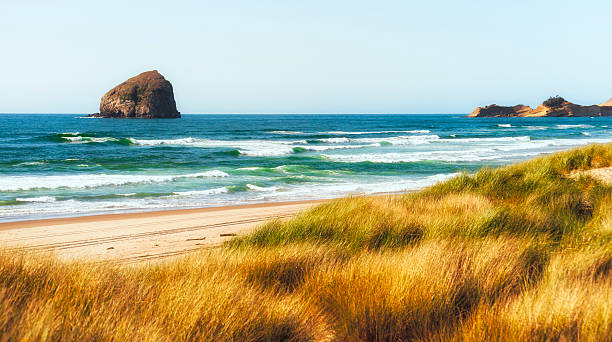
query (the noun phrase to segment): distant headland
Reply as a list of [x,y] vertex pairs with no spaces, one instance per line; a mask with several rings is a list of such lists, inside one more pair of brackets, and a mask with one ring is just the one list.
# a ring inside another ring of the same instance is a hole
[[572,103],[559,96],[555,96],[548,99],[534,109],[530,107],[521,104],[514,106],[501,106],[494,104],[488,106],[476,108],[468,117],[570,117],[605,116],[612,116],[612,99],[598,105],[585,106]]
[[177,109],[174,97],[172,84],[161,75],[157,70],[142,73],[125,81],[107,92],[102,98],[100,104],[100,112],[90,115],[91,117],[114,118],[181,118],[180,113]]

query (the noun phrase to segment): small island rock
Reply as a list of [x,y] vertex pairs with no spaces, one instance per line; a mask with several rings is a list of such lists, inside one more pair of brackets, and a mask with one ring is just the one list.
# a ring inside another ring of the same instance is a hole
[[492,105],[484,107],[478,107],[468,116],[471,117],[570,117],[605,116],[612,116],[612,100],[598,105],[585,106],[572,103],[558,96],[548,99],[534,109],[530,107],[522,105],[512,106],[504,106]]
[[164,78],[157,70],[142,73],[129,79],[110,90],[102,97],[100,105],[100,112],[91,115],[95,117],[114,118],[180,118],[180,112],[177,110],[171,83]]

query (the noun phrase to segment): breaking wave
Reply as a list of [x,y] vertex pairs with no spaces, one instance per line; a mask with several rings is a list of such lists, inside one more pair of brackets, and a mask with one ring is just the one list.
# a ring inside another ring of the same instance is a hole
[[131,138],[100,137],[92,134],[81,133],[77,132],[67,132],[65,133],[58,133],[45,137],[49,140],[57,142],[68,143],[84,144],[95,143],[99,144],[102,143],[113,143],[123,145],[131,145],[133,142]]
[[515,158],[529,156],[534,156],[540,154],[539,152],[527,152],[512,154],[501,154],[497,153],[492,149],[475,149],[464,151],[446,151],[394,153],[374,153],[350,155],[325,155],[325,157],[337,162],[348,162],[353,163],[362,162],[385,163],[395,163],[418,162],[430,161],[451,162],[474,162],[490,160],[498,160]]
[[274,131],[269,132],[273,134],[290,135],[357,135],[380,134],[405,133],[412,134],[426,134],[431,132],[429,130],[420,129],[422,130],[396,130],[374,131],[328,131],[312,132],[290,131],[282,130]]
[[94,174],[72,175],[25,176],[7,176],[0,178],[0,191],[19,191],[39,189],[81,188],[92,188],[108,186],[114,186],[134,184],[141,184],[171,182],[182,179],[195,178],[220,177],[229,177],[227,173],[217,170],[190,174],[176,175],[134,175],[112,174]]
[[568,124],[566,125],[556,125],[556,128],[559,129],[564,129],[581,128],[593,128],[594,126],[586,124]]

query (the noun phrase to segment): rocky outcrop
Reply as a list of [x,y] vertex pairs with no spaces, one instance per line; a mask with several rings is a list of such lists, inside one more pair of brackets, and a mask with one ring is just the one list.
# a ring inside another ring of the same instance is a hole
[[562,98],[552,98],[544,102],[534,109],[530,107],[522,105],[512,106],[504,106],[492,105],[484,107],[478,107],[468,116],[471,117],[570,117],[603,116],[612,116],[612,99],[609,101],[600,105],[583,106],[566,101]]
[[474,117],[500,117],[515,116],[528,112],[532,110],[532,108],[523,105],[509,106],[501,106],[494,104],[484,107],[479,107],[474,110],[469,116]]
[[553,107],[541,104],[526,115],[522,116],[533,117],[540,117],[544,116],[551,117],[570,117],[603,116],[608,116],[612,115],[612,110],[597,105],[585,106],[579,105],[566,101],[564,101],[561,105]]
[[142,73],[125,81],[107,92],[102,98],[100,104],[100,112],[91,115],[95,117],[116,118],[180,118],[180,114],[176,107],[172,85],[156,70]]

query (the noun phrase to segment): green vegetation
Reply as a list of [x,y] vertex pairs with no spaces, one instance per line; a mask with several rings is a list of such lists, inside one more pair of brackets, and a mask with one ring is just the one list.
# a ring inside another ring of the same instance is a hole
[[9,340],[104,340],[175,341],[179,340],[318,341],[402,341],[413,340],[436,341],[557,341],[561,340],[612,341],[612,187],[579,172],[612,165],[612,145],[594,145],[496,169],[483,169],[473,175],[464,174],[416,193],[392,196],[354,197],[330,201],[286,221],[271,221],[251,233],[220,247],[166,262],[129,266],[60,262],[54,259],[6,252],[0,255],[0,337]]
[[557,95],[553,97],[550,97],[542,103],[549,108],[558,108],[562,106],[565,101],[566,100],[562,97],[558,95]]
[[147,85],[143,87],[137,87],[134,101],[135,101],[136,104],[140,103],[143,99],[148,89]]
[[145,95],[148,90],[148,87],[144,86],[145,87],[135,87],[131,88],[129,93],[119,94],[119,99],[122,101],[130,101],[134,102],[135,105],[138,105],[143,99]]

